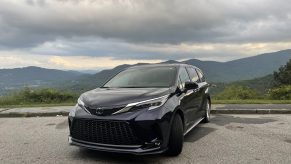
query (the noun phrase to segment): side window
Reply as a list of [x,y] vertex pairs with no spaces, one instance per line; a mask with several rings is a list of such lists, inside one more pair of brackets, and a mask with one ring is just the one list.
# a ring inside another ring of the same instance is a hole
[[185,68],[181,68],[180,70],[179,77],[180,81],[179,84],[179,88],[182,89],[184,88],[185,84],[185,82],[190,81],[189,75],[188,74]]
[[201,80],[201,82],[205,82],[205,78],[201,70],[197,69],[196,69],[199,76]]
[[188,68],[187,69],[187,70],[189,74],[190,78],[192,82],[200,82],[199,76],[198,75],[195,69],[190,67]]

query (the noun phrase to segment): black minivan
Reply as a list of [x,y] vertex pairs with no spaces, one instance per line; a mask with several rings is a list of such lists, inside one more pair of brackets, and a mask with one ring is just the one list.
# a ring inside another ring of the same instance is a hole
[[209,122],[211,105],[211,99],[208,91],[209,87],[202,72],[199,68],[190,65],[182,64],[155,64],[149,65],[134,66],[122,71],[105,83],[102,87],[83,93],[78,100],[77,104],[71,111],[68,118],[70,131],[69,140],[69,144],[96,150],[122,153],[141,154],[153,154],[166,152],[169,155],[175,156],[181,153],[183,146],[183,140],[185,135],[200,122]]

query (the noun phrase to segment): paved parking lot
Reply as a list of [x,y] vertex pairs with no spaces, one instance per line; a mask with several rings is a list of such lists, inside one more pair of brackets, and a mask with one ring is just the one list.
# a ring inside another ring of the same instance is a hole
[[291,163],[291,115],[214,115],[210,124],[201,124],[186,136],[183,152],[179,157],[168,157],[164,155],[140,156],[106,153],[81,149],[68,145],[67,140],[68,130],[67,117],[49,117],[27,118],[0,118],[0,163],[97,163],[204,163],[265,163]]

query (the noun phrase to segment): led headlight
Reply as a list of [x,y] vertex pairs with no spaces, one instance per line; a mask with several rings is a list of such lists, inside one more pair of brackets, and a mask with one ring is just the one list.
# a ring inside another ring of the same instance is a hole
[[123,113],[129,111],[135,110],[148,108],[148,110],[151,110],[159,107],[163,105],[164,105],[164,104],[167,100],[169,95],[165,95],[160,97],[147,100],[133,103],[128,104],[127,106],[120,110],[112,114],[114,114]]
[[77,102],[78,106],[83,107],[81,108],[85,107],[85,105],[83,101],[79,98]]
[[79,107],[83,109],[88,112],[86,108],[85,109],[85,105],[83,101],[79,98],[75,107],[70,111],[69,116],[74,117],[75,117],[75,114],[78,108]]
[[130,107],[138,109],[143,108],[148,108],[148,110],[151,110],[159,107],[163,105],[166,101],[168,97],[168,95],[167,95],[165,96],[164,96],[156,98],[143,101],[139,102],[133,103],[128,104],[127,107]]

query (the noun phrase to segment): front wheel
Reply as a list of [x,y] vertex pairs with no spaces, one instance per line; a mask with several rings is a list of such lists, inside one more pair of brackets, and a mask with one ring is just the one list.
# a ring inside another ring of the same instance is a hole
[[183,145],[184,136],[183,135],[183,125],[182,120],[179,114],[176,114],[173,121],[170,134],[168,149],[166,153],[171,156],[175,156],[179,155],[182,151]]
[[210,122],[210,117],[211,105],[209,99],[206,99],[205,108],[205,113],[204,117],[203,122],[206,123]]

